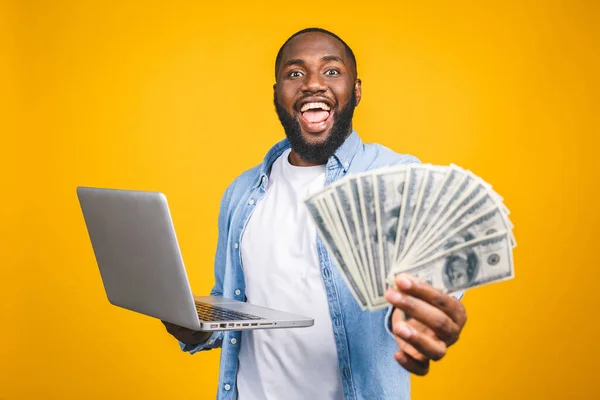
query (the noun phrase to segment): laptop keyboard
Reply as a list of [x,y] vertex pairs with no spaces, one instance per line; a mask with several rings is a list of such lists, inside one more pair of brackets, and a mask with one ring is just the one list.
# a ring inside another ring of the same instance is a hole
[[263,320],[263,318],[253,315],[248,314],[219,307],[214,305],[202,303],[194,303],[199,316],[200,320],[205,321],[226,321],[249,320]]

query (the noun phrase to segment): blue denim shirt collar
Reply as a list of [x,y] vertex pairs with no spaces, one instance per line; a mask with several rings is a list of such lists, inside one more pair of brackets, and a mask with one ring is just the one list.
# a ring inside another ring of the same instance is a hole
[[[327,168],[328,170],[340,168],[345,172],[347,172],[354,157],[362,144],[362,141],[354,129],[346,139],[342,145],[335,151],[334,155],[330,157],[327,163]],[[258,187],[261,183],[265,184],[268,179],[268,175],[272,165],[279,156],[286,150],[291,147],[290,141],[286,138],[285,138],[273,146],[263,159],[260,170],[260,179],[255,183],[254,188]]]

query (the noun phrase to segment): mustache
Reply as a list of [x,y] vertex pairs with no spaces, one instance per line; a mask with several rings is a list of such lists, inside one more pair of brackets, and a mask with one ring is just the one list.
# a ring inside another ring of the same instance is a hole
[[299,104],[310,98],[310,99],[324,102],[330,106],[332,110],[337,108],[337,102],[333,99],[327,96],[322,96],[307,95],[302,97],[295,101],[293,106],[294,110],[298,110],[299,108]]

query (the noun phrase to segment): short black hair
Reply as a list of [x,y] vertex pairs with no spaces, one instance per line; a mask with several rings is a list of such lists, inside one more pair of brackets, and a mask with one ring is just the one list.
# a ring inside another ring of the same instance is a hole
[[314,27],[309,27],[311,28],[306,28],[299,31],[290,36],[280,48],[277,54],[275,62],[275,78],[277,78],[277,72],[281,61],[282,53],[284,48],[290,40],[299,35],[305,33],[312,32],[316,32],[323,33],[329,35],[333,37],[342,43],[347,53],[351,60],[355,70],[355,73],[358,74],[357,68],[357,64],[356,59],[354,53],[344,40],[343,40],[337,35],[332,32],[322,28]]

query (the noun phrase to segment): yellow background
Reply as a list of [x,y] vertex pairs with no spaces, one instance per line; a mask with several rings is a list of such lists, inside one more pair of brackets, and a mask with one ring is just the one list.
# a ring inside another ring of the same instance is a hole
[[599,399],[598,380],[599,341],[598,183],[599,139],[599,9],[597,1],[353,2],[200,2],[11,1],[0,4],[0,248],[0,399],[209,399],[215,395],[219,351],[190,356],[183,353],[158,321],[108,305],[76,198],[75,186],[84,185],[163,191],[167,194],[194,291],[205,294],[211,287],[219,200],[226,185],[243,170],[259,163],[270,146],[284,136],[272,106],[273,63],[276,51],[289,34],[308,26],[323,26],[341,35],[356,51],[364,98],[356,113],[355,126],[362,137],[435,164],[457,163],[483,177],[504,197],[516,229],[516,279],[470,291],[464,300],[470,317],[462,337],[443,360],[433,365],[429,377],[413,378],[413,399]]

